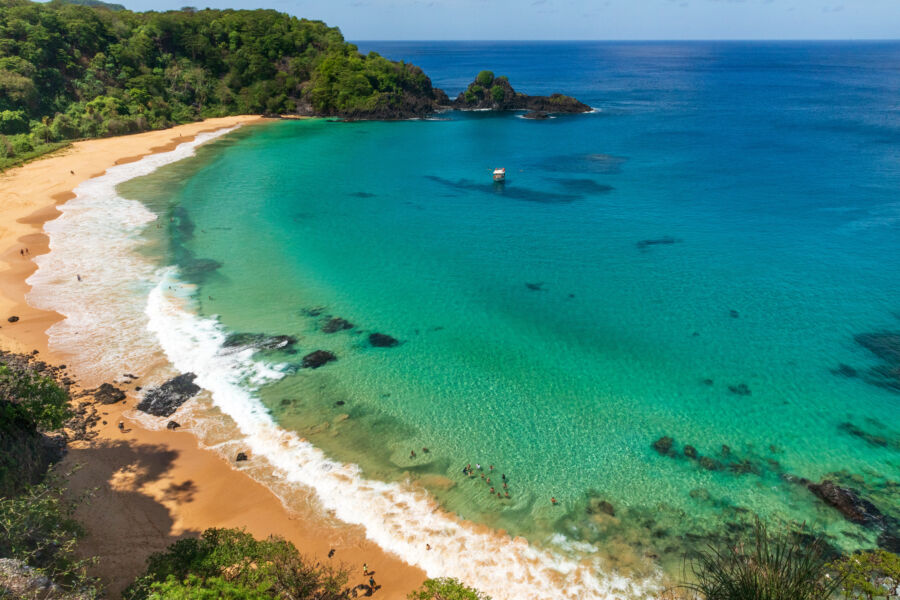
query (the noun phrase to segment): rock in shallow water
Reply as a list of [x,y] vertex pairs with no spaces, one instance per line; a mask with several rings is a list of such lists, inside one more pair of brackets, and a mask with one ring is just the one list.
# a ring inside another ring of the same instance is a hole
[[399,341],[395,338],[389,335],[375,332],[369,335],[369,341],[372,346],[377,347],[393,347],[398,345]]
[[672,447],[674,443],[674,439],[668,436],[664,436],[653,442],[652,447],[660,454],[666,456],[670,456],[674,454]]
[[354,325],[350,322],[342,318],[334,317],[324,323],[321,329],[323,333],[335,333],[344,330],[352,329]]
[[201,391],[200,387],[193,383],[196,375],[192,373],[185,373],[174,378],[155,388],[148,391],[145,396],[137,406],[137,409],[155,416],[167,417],[174,413],[181,405]]
[[316,369],[330,362],[337,360],[337,356],[332,352],[324,350],[318,350],[304,356],[302,360],[302,367]]
[[272,335],[252,333],[232,333],[227,336],[222,347],[250,347],[261,349],[273,350],[290,348],[298,341],[295,337],[287,335]]

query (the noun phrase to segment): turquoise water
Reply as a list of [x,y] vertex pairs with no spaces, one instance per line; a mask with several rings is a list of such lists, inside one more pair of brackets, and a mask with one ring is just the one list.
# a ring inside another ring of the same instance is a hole
[[[296,354],[261,350],[258,359],[287,365],[290,375],[258,391],[277,419],[338,459],[359,463],[368,477],[390,480],[416,477],[453,512],[541,543],[593,542],[622,568],[644,571],[658,560],[676,570],[686,549],[737,530],[758,515],[778,523],[806,523],[841,550],[872,546],[878,533],[849,523],[787,477],[836,477],[860,490],[888,513],[900,514],[896,493],[900,471],[899,394],[867,379],[878,359],[854,340],[856,334],[900,330],[900,202],[900,115],[895,107],[900,73],[888,66],[900,56],[900,45],[604,44],[537,45],[375,44],[375,50],[419,63],[454,95],[479,62],[493,65],[526,92],[567,91],[601,111],[531,123],[512,114],[448,113],[435,120],[392,123],[278,122],[244,129],[187,160],[123,187],[170,220],[168,257],[196,282],[201,314],[216,317],[229,331],[297,336]],[[488,494],[489,484],[461,473],[467,463],[496,467],[491,482],[498,491],[506,474],[511,498]],[[318,348],[334,352],[339,360],[316,370],[299,368],[302,356]],[[349,320],[355,328],[328,334],[320,329],[329,315]],[[402,342],[394,348],[372,348],[370,332],[388,333]],[[674,437],[675,457],[662,456],[651,445],[662,436]],[[196,257],[220,262],[218,270],[186,272]],[[889,441],[879,445],[849,432],[846,422]],[[509,182],[492,185],[490,169],[505,165]],[[704,463],[683,456],[685,443],[713,461]],[[834,374],[841,363],[857,369],[859,377]],[[611,503],[615,517],[595,508],[600,500]]]

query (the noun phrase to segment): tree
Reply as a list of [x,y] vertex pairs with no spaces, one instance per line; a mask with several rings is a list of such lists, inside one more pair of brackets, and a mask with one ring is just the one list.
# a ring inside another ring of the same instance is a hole
[[493,82],[494,78],[494,72],[487,70],[481,70],[476,77],[476,82],[482,86],[486,88],[490,86]]

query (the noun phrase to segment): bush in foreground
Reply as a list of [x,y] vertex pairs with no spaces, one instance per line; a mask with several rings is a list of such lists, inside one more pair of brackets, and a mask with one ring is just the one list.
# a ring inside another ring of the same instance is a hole
[[743,543],[724,549],[711,547],[691,562],[691,570],[693,582],[683,587],[707,600],[828,600],[841,588],[842,577],[832,575],[824,555],[824,546],[821,540],[807,541],[794,536],[780,537],[770,535],[764,525],[758,522],[751,543]]
[[863,598],[870,600],[877,598],[888,598],[900,596],[900,556],[880,549],[859,553],[842,558],[831,565],[842,579],[845,598]]
[[239,599],[287,598],[293,600],[343,600],[349,597],[347,569],[311,563],[301,556],[294,545],[278,536],[258,541],[245,531],[230,529],[208,529],[198,538],[187,538],[172,544],[166,551],[152,555],[148,560],[148,570],[122,594],[128,600],[174,598],[230,598]]
[[490,600],[490,597],[451,578],[439,578],[426,580],[420,589],[413,592],[408,595],[408,600]]

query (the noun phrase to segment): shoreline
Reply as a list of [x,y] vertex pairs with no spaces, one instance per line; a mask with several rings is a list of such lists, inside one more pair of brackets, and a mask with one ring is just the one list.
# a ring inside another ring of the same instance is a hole
[[[136,404],[132,393],[123,404],[95,405],[103,417],[94,440],[69,444],[69,453],[58,467],[67,471],[78,466],[67,487],[75,494],[96,488],[93,498],[76,513],[89,533],[79,545],[81,553],[101,558],[94,573],[100,576],[113,598],[144,569],[146,557],[184,536],[196,534],[209,527],[243,527],[258,538],[276,533],[293,542],[312,561],[326,562],[329,549],[335,549],[334,562],[348,565],[351,586],[364,582],[361,565],[368,562],[380,587],[378,597],[402,599],[425,579],[425,574],[367,540],[361,527],[349,525],[335,527],[326,515],[294,513],[285,508],[274,492],[222,459],[214,450],[202,448],[197,438],[185,431],[149,430],[123,415]],[[0,263],[0,348],[25,354],[37,349],[40,360],[65,365],[68,355],[51,352],[45,330],[65,317],[59,314],[27,305],[28,279],[37,268],[32,258],[49,252],[49,238],[43,231],[43,225],[61,215],[57,207],[74,197],[73,189],[84,181],[101,175],[110,167],[139,160],[150,154],[168,151],[200,134],[232,126],[266,122],[258,116],[239,116],[205,120],[168,129],[118,137],[79,141],[50,155],[0,173]],[[124,433],[115,425],[121,420],[126,422]],[[13,315],[20,318],[13,324],[6,320]]]

